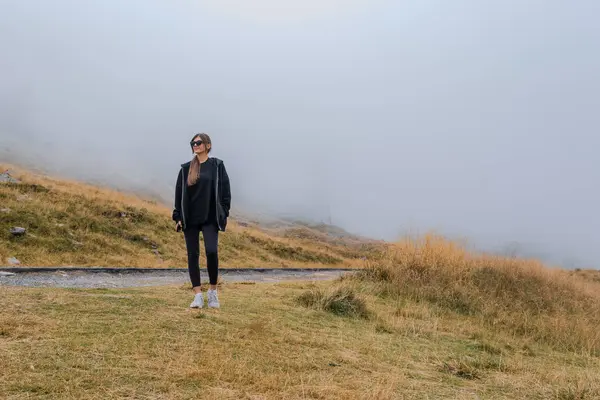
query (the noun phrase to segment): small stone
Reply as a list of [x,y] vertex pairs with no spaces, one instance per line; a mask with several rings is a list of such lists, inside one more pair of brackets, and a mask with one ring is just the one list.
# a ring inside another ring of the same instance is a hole
[[62,223],[56,223],[58,224],[54,224],[58,227],[63,227],[66,225]]
[[0,271],[0,277],[5,276],[12,276],[16,275],[15,273],[3,271]]
[[26,233],[26,229],[21,227],[13,227],[10,229],[10,233],[15,236],[22,236]]
[[19,180],[14,178],[10,175],[8,170],[7,170],[2,173],[0,173],[0,182],[7,183],[17,183],[21,182]]
[[20,195],[16,197],[17,201],[21,202],[22,201],[26,201],[30,200],[30,196],[28,195]]
[[21,264],[19,260],[14,257],[9,257],[11,258],[7,258],[7,260],[8,264],[13,265],[19,265]]
[[10,213],[12,210],[9,208],[2,208],[1,210],[0,208],[0,212],[5,213]]

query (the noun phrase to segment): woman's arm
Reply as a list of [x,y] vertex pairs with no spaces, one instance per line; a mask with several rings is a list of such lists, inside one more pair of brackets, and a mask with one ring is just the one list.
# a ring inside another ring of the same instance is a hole
[[181,214],[182,186],[182,176],[183,172],[182,168],[179,172],[176,184],[175,193],[175,199],[173,212],[172,217],[173,220],[178,222],[182,220]]
[[224,163],[221,163],[221,169],[222,167],[221,176],[221,204],[223,207],[226,216],[229,216],[229,212],[231,204],[231,199],[230,182]]

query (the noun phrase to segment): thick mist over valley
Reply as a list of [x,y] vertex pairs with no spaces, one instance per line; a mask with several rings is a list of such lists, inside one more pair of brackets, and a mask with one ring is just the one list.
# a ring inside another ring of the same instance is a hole
[[600,266],[599,162],[596,153],[600,143],[600,26],[597,22],[600,4],[594,0],[500,1],[334,1],[272,2],[160,0],[140,1],[0,0],[0,162],[16,163],[60,175],[143,193],[171,205],[178,166],[192,158],[188,142],[196,131],[210,133],[216,157],[223,158],[231,179],[234,209],[249,214],[288,216],[332,223],[357,234],[390,240],[433,230],[451,237],[465,238],[482,249],[535,257],[570,268]]

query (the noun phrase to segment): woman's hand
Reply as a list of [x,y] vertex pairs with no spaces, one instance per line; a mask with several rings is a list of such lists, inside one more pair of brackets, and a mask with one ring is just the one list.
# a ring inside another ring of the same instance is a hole
[[176,226],[176,231],[179,232],[182,230],[182,223],[181,221],[177,221]]

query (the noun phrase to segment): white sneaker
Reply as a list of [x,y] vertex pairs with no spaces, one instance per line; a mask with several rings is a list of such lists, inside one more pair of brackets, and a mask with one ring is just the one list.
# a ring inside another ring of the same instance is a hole
[[217,294],[217,290],[208,289],[208,307],[213,308],[220,308],[220,305]]
[[203,308],[204,304],[204,298],[202,293],[197,293],[194,298],[193,302],[190,304],[190,308]]

